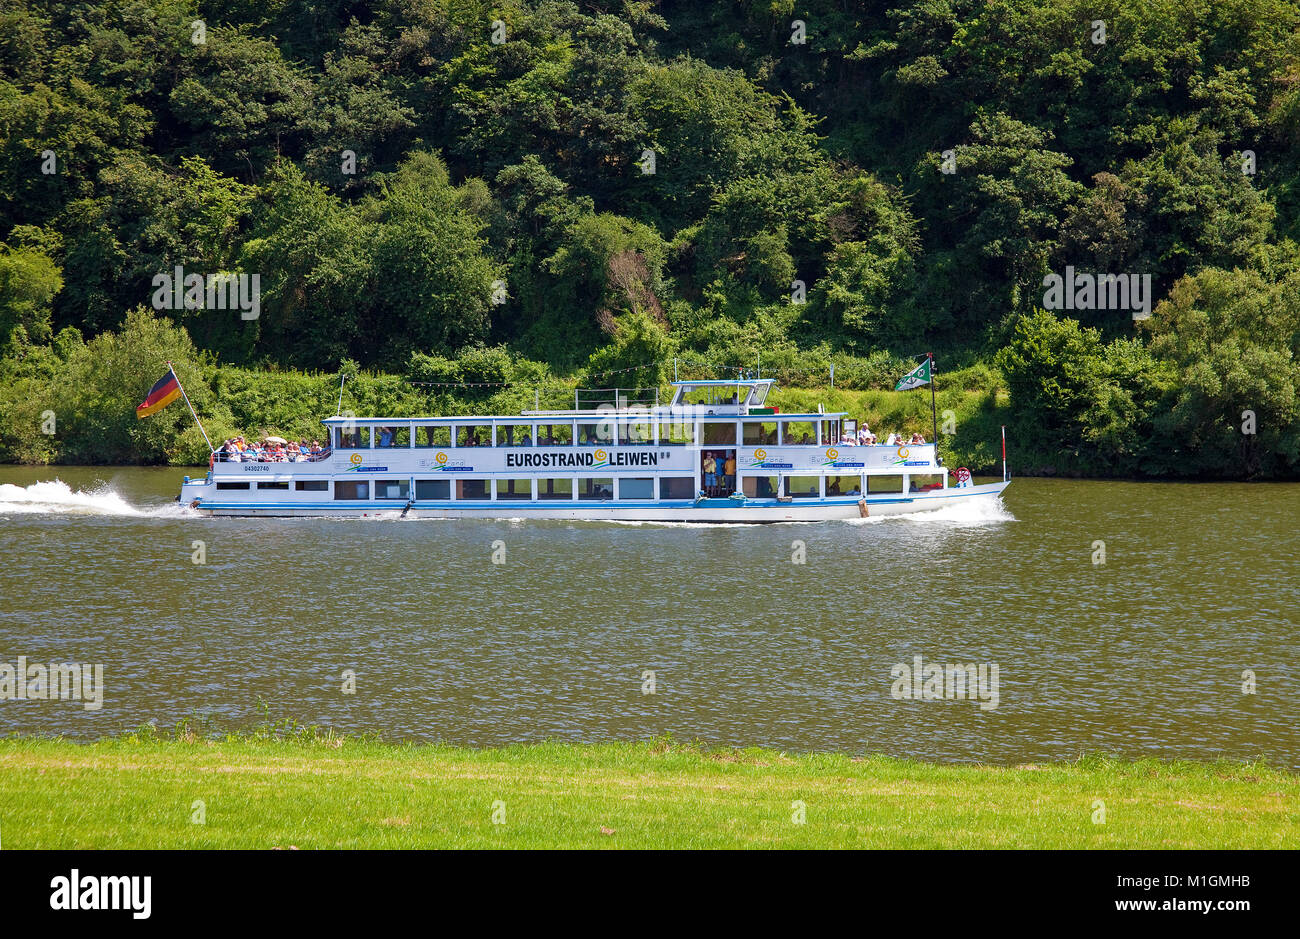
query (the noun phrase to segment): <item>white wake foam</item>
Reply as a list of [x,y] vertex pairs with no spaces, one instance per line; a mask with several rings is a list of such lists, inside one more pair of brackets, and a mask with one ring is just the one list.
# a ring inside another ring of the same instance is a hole
[[1015,517],[1006,506],[998,494],[991,493],[987,495],[965,497],[949,505],[928,511],[921,511],[899,515],[879,516],[846,520],[851,524],[869,524],[895,522],[906,522],[916,524],[944,523],[957,527],[970,527],[1015,521]]
[[131,505],[122,496],[105,485],[89,491],[75,490],[57,478],[55,480],[37,482],[25,487],[11,484],[0,484],[0,514],[69,514],[127,516],[141,516],[147,513]]

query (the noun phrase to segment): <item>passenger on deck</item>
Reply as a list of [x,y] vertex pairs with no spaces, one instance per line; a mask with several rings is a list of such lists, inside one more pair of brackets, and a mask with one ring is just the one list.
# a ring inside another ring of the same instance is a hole
[[914,445],[922,445],[926,443],[925,439],[921,433],[914,433],[911,438],[910,443]]

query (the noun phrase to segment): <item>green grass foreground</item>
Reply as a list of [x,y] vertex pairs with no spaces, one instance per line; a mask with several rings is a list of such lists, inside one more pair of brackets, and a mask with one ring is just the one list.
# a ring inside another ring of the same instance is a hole
[[[1094,758],[1071,764],[1000,767],[928,765],[880,757],[796,756],[765,750],[710,751],[663,741],[589,745],[552,743],[484,750],[388,744],[351,738],[280,739],[254,736],[174,739],[134,735],[85,745],[56,739],[12,738],[0,742],[0,835],[5,849],[38,848],[907,848],[1284,848],[1300,843],[1300,778],[1259,765],[1123,762]],[[1105,803],[1105,823],[1094,823],[1098,799]],[[796,824],[797,802],[805,804],[806,823]]]

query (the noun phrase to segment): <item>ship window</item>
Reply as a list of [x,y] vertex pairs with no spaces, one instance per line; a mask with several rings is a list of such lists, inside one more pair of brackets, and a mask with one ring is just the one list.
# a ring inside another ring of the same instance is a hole
[[914,492],[920,492],[929,491],[942,488],[943,482],[943,477],[939,474],[916,474],[909,477],[909,491]]
[[607,420],[596,423],[581,423],[577,424],[579,446],[606,446],[614,443],[614,424]]
[[685,420],[665,422],[659,422],[659,445],[664,446],[675,446],[690,445],[694,444],[693,435],[693,425]]
[[530,422],[526,424],[497,424],[496,434],[497,446],[508,447],[525,447],[532,446],[533,440],[533,426]]
[[653,426],[648,419],[639,419],[628,422],[619,429],[620,442],[632,445],[654,445],[654,433]]
[[365,481],[335,481],[334,486],[334,500],[369,500],[369,483]]
[[672,477],[666,476],[660,478],[660,499],[692,499],[696,496],[695,487],[695,478],[691,476],[678,476]]
[[820,476],[787,476],[784,480],[785,486],[784,490],[786,495],[792,498],[819,498]]
[[779,478],[776,474],[768,476],[748,476],[742,477],[742,490],[747,497],[754,498],[775,498],[779,491]]
[[578,500],[607,500],[613,497],[613,482],[612,478],[586,478],[577,480]]
[[338,442],[337,447],[341,449],[364,449],[370,447],[370,427],[351,427],[342,426],[336,428]]
[[249,490],[251,485],[247,482],[218,482],[215,487],[219,490]]
[[409,481],[404,479],[384,479],[375,481],[375,499],[407,499],[409,495]]
[[488,499],[488,480],[476,479],[462,479],[456,481],[457,500],[468,499]]
[[709,445],[736,446],[736,424],[732,422],[705,422],[703,432],[703,445]]
[[753,387],[749,403],[753,407],[761,407],[771,387],[771,384],[761,384]]
[[568,446],[572,444],[572,425],[567,423],[545,424],[538,423],[537,428],[537,446]]
[[457,427],[456,447],[486,446],[491,446],[492,439],[490,426],[478,425],[462,425]]
[[653,478],[623,478],[618,481],[618,499],[654,499],[654,483]]
[[375,445],[380,448],[397,447],[405,448],[409,446],[409,427],[381,426],[375,429]]
[[450,479],[428,479],[426,480],[416,480],[416,498],[420,500],[450,500]]
[[826,481],[826,496],[844,496],[861,494],[861,475],[854,474],[852,475],[843,475],[827,476]]
[[328,491],[328,480],[300,480],[295,482],[295,491]]
[[902,492],[902,483],[903,477],[899,475],[868,475],[868,492],[874,493],[883,492]]
[[816,445],[815,429],[812,422],[806,421],[785,421],[783,425],[783,445]]
[[574,480],[570,478],[550,478],[538,480],[538,500],[555,500],[570,501],[574,499]]
[[416,434],[415,447],[450,447],[450,427],[445,426],[421,426],[416,428]]
[[256,486],[260,490],[288,490],[288,481],[259,481]]
[[772,422],[742,422],[743,446],[750,446],[777,445],[777,422]]
[[501,500],[530,500],[532,496],[532,478],[513,478],[496,480],[496,499]]

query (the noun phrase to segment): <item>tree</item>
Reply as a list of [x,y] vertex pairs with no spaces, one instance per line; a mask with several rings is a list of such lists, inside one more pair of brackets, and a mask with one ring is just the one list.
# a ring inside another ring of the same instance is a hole
[[21,330],[23,339],[36,343],[48,342],[51,337],[51,302],[63,284],[61,270],[43,250],[33,247],[0,245],[0,355],[8,352],[14,341],[12,336],[16,330]]

